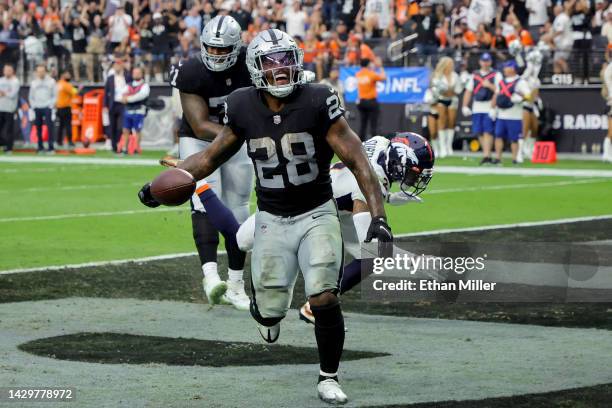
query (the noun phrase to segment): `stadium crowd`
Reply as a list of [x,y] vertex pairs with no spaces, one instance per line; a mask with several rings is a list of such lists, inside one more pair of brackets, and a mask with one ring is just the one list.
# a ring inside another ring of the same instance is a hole
[[255,33],[268,28],[278,28],[297,38],[305,52],[305,65],[323,79],[334,64],[357,65],[362,57],[372,60],[374,52],[384,58],[388,42],[414,34],[418,35],[409,45],[421,60],[414,63],[436,64],[426,57],[448,55],[458,59],[470,57],[469,51],[486,50],[501,58],[511,42],[517,38],[525,47],[543,41],[554,53],[554,72],[570,72],[570,58],[576,58],[584,75],[589,69],[588,53],[592,48],[605,49],[612,38],[612,8],[607,0],[569,0],[563,1],[541,0],[445,0],[429,1],[395,0],[123,0],[6,0],[0,3],[2,26],[0,33],[0,68],[7,63],[17,67],[22,80],[28,81],[37,64],[45,60],[54,76],[66,68],[70,69],[76,82],[101,82],[112,61],[112,55],[117,51],[130,56],[132,63],[147,66],[146,80],[161,82],[170,64],[199,52],[199,34],[206,23],[217,14],[232,15],[244,30],[244,42],[248,43]]

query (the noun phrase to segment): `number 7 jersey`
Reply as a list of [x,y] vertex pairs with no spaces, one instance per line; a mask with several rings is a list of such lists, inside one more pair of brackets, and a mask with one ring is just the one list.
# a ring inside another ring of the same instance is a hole
[[321,84],[306,84],[297,87],[293,93],[283,100],[285,106],[278,112],[274,112],[268,108],[260,91],[253,87],[239,89],[231,93],[226,100],[224,124],[232,130],[235,135],[246,142],[248,154],[254,164],[256,175],[256,191],[259,209],[277,215],[287,217],[304,213],[333,198],[329,169],[334,153],[326,139],[327,132],[333,123],[343,116],[344,110],[334,89]]

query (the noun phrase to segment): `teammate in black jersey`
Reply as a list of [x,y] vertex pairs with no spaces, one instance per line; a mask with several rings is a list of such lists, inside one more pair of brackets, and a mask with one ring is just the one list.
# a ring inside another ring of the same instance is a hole
[[353,172],[368,203],[372,218],[366,240],[378,239],[383,255],[388,255],[392,234],[387,222],[377,177],[369,163],[358,136],[351,130],[343,116],[344,110],[334,89],[318,84],[305,84],[302,69],[303,54],[293,39],[280,30],[267,30],[258,34],[248,47],[246,60],[254,87],[239,89],[228,97],[225,106],[224,127],[207,150],[190,157],[179,165],[198,179],[204,179],[246,144],[257,175],[256,189],[259,209],[256,218],[255,240],[252,258],[252,274],[253,294],[250,307],[262,337],[269,342],[277,341],[280,330],[280,322],[287,313],[299,267],[304,277],[306,294],[316,319],[315,330],[321,368],[317,388],[320,398],[331,403],[344,403],[348,399],[338,384],[337,373],[344,342],[344,322],[337,294],[343,254],[339,220],[333,199],[329,172],[330,162],[335,152]]
[[[184,159],[207,148],[223,127],[219,120],[224,116],[224,99],[234,90],[252,84],[245,62],[245,49],[242,45],[240,25],[230,16],[216,16],[204,27],[201,37],[202,55],[180,62],[171,68],[169,80],[171,85],[179,90],[183,114],[179,131],[179,158]],[[227,284],[219,278],[217,267],[217,247],[219,243],[218,233],[212,225],[197,194],[192,197],[192,217],[193,235],[204,273],[203,288],[210,303],[230,303],[239,309],[248,310],[249,300],[244,291],[243,272],[245,255],[236,248],[226,245],[229,267]],[[208,176],[207,181],[221,199],[232,211],[237,219],[242,223],[249,215],[249,201],[252,188],[253,171],[245,147],[236,152],[225,164]]]

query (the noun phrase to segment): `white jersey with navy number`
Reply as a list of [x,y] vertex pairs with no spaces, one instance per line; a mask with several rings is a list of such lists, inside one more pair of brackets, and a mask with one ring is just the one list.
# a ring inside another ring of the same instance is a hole
[[523,114],[522,105],[524,98],[528,97],[531,91],[529,86],[526,81],[517,75],[513,77],[504,78],[501,73],[497,73],[495,81],[496,93],[499,97],[500,94],[510,93],[506,97],[510,98],[512,94],[517,94],[523,97],[523,100],[517,103],[513,102],[509,108],[500,108],[498,103],[498,113],[497,118],[503,120],[522,120]]
[[[341,161],[333,164],[330,169],[330,173],[332,184],[333,195],[338,205],[339,211],[345,211],[352,212],[353,201],[358,200],[367,202],[360,188],[354,175]],[[375,136],[362,144],[377,175],[383,196],[386,199],[389,193],[389,181],[383,167],[386,161],[386,154],[390,141],[383,137],[379,136]]]

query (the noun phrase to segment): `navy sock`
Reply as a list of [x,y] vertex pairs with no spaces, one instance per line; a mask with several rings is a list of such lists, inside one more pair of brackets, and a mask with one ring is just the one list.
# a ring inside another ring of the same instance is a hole
[[340,284],[340,292],[341,294],[345,293],[361,282],[366,277],[373,273],[373,259],[369,258],[364,259],[356,259],[344,267],[343,273]]
[[224,205],[212,189],[209,188],[198,195],[209,217],[210,223],[224,236],[226,249],[228,253],[228,265],[231,270],[243,270],[245,261],[246,254],[239,249],[236,238],[236,234],[240,226],[238,222],[230,209]]

